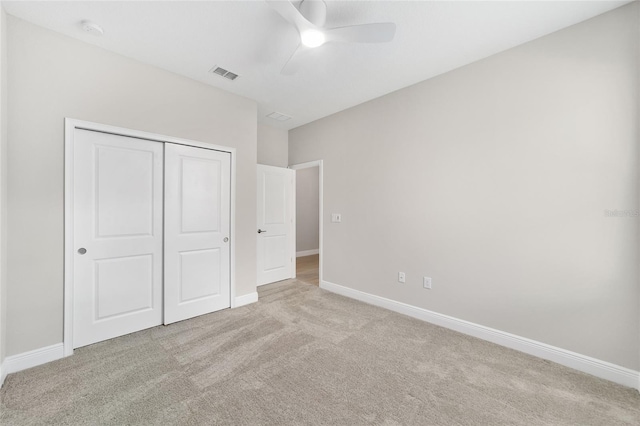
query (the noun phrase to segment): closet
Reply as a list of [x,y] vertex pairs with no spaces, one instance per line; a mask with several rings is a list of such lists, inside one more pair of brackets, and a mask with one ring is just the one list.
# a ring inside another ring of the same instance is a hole
[[73,330],[73,349],[161,324],[167,324],[230,307],[231,152],[122,134],[76,126],[67,127],[67,148],[72,147],[72,158],[67,158],[67,190],[73,189],[67,197],[67,225],[72,224],[72,238],[67,234],[67,242],[73,245],[66,252],[66,265],[73,267],[66,277],[65,288],[72,287],[72,311],[65,305],[65,313],[72,313],[72,323],[65,322],[65,333]]

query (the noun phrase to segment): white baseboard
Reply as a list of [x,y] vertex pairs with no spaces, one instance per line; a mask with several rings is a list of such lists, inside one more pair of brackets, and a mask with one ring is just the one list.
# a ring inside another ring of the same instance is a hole
[[469,335],[557,363],[619,384],[640,390],[640,372],[540,342],[445,315],[396,301],[325,281],[320,282],[320,288],[351,298],[373,305],[388,309],[402,314]]
[[312,250],[308,250],[296,252],[296,257],[301,257],[308,256],[312,255],[319,254],[319,249],[314,249]]
[[254,303],[258,301],[258,294],[257,292],[253,292],[245,295],[236,297],[234,306],[235,308]]
[[5,368],[4,368],[2,363],[0,363],[0,389],[3,385],[7,374],[6,373],[6,372]]
[[40,365],[63,358],[64,356],[64,352],[63,343],[56,344],[12,356],[6,357],[2,367],[2,372],[3,376]]

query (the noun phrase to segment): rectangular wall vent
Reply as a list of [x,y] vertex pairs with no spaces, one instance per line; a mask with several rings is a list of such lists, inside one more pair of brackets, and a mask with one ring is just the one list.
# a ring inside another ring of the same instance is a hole
[[293,117],[277,112],[273,112],[267,115],[267,117],[268,117],[278,121],[286,121],[292,118]]
[[229,71],[221,67],[215,66],[210,71],[211,73],[216,74],[232,81],[239,77],[237,74]]

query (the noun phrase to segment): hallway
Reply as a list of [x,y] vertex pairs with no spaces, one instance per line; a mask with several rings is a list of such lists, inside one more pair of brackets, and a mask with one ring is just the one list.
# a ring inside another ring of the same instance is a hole
[[301,281],[318,286],[319,286],[319,254],[313,255],[296,258],[296,278]]

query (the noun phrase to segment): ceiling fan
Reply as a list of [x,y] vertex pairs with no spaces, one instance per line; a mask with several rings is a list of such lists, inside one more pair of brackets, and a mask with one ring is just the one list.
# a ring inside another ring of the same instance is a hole
[[324,28],[327,10],[327,6],[324,0],[302,0],[298,9],[289,0],[265,0],[269,6],[297,29],[300,37],[299,45],[281,70],[281,74],[290,75],[295,73],[306,56],[315,48],[329,42],[382,43],[393,40],[396,28],[395,23],[374,23],[333,28]]

